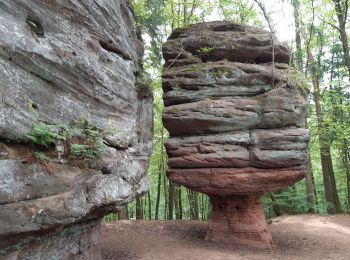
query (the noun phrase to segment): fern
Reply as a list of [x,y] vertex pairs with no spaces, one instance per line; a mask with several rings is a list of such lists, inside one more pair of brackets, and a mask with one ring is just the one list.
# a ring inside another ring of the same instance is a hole
[[48,125],[42,124],[34,124],[31,130],[26,136],[33,144],[47,147],[51,144],[58,138],[58,134],[53,131],[52,130]]
[[81,158],[98,158],[102,157],[105,153],[105,147],[103,143],[97,143],[89,145],[87,144],[80,144],[74,143],[69,145],[69,157],[74,159]]
[[[105,130],[91,124],[87,119],[82,118],[75,121],[68,127],[61,125],[50,126],[42,123],[33,125],[30,132],[26,136],[33,144],[47,148],[53,143],[58,140],[64,141],[68,149],[66,155],[71,158],[79,159],[88,158],[100,158],[106,153],[106,147],[103,141],[103,134],[111,134],[117,131],[115,129]],[[43,152],[37,152],[33,155],[38,159],[45,160],[49,159]]]
[[33,155],[35,158],[43,161],[49,161],[50,159],[45,153],[41,152],[35,152]]

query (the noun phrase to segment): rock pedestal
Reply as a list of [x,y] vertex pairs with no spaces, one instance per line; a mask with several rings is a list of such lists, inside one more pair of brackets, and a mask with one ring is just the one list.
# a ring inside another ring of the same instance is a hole
[[206,238],[207,240],[229,242],[236,244],[258,247],[268,247],[272,244],[272,239],[267,227],[264,214],[263,206],[261,202],[261,195],[253,195],[251,196],[229,196],[225,197],[219,196],[210,196],[210,200],[212,205],[212,214]]
[[[252,27],[239,25],[228,22],[211,22],[197,24],[185,29],[176,29],[163,46],[165,62],[163,76],[164,104],[163,122],[170,134],[166,147],[169,159],[168,177],[174,182],[210,196],[213,208],[207,239],[260,247],[271,247],[271,237],[267,229],[260,199],[265,192],[278,190],[292,185],[303,178],[306,172],[308,130],[304,128],[307,109],[308,85],[302,74],[289,67],[290,53],[288,47],[277,40],[273,40],[273,48],[270,32]],[[276,52],[272,59],[272,49]]]
[[[105,214],[118,211],[119,207],[148,191],[149,183],[147,172],[152,140],[152,94],[147,87],[138,85],[137,76],[143,75],[139,63],[143,55],[143,43],[136,25],[130,0],[109,1],[83,0],[52,1],[48,0],[0,0],[0,213],[0,258],[23,259],[100,259],[98,243],[100,221]],[[42,145],[43,140],[51,140],[48,144]]]

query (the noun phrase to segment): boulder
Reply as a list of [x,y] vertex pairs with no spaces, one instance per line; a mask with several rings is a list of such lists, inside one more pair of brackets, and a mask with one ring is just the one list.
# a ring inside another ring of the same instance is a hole
[[[98,240],[99,222],[106,213],[118,211],[119,207],[148,191],[149,183],[147,172],[152,140],[152,94],[147,86],[140,85],[137,78],[143,74],[140,63],[143,53],[143,43],[139,32],[135,26],[134,14],[129,0],[113,1],[88,0],[84,1],[0,0],[0,111],[0,255],[14,259],[99,259]],[[38,145],[29,135],[37,125],[47,131],[40,134],[53,136],[54,140],[48,146]],[[99,140],[95,150],[82,150],[93,142],[89,138]],[[74,125],[78,122],[84,125],[77,135]],[[73,153],[73,142],[78,150]],[[64,134],[71,137],[58,137]]]
[[303,178],[306,172],[307,148],[309,133],[305,126],[307,111],[309,89],[305,77],[289,65],[290,57],[289,48],[266,31],[252,27],[226,22],[210,22],[197,24],[184,29],[176,29],[164,45],[163,50],[165,61],[163,76],[164,104],[163,122],[170,135],[165,145],[169,158],[168,177],[174,182],[210,196],[213,209],[206,239],[259,247],[271,247],[271,236],[267,229],[260,197],[266,192],[279,190],[292,185]]

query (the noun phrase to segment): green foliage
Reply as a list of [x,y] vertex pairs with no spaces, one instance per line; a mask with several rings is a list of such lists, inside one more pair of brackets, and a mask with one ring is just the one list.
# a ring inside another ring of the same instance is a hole
[[40,123],[38,124],[33,124],[31,129],[30,131],[26,136],[34,145],[38,145],[42,146],[47,147],[52,144],[55,140],[64,140],[65,136],[61,134],[52,126],[46,124]]
[[94,143],[87,144],[83,144],[73,143],[69,145],[69,157],[74,159],[81,158],[98,158],[102,157],[105,153],[105,145],[101,142],[92,142]]
[[50,160],[50,156],[49,158],[45,153],[41,152],[36,152],[33,154],[34,158],[35,158],[39,160],[45,161],[49,161]]
[[[103,135],[114,134],[118,131],[113,128],[105,130],[91,124],[87,119],[82,118],[75,121],[68,127],[61,125],[47,125],[42,123],[40,124],[33,124],[31,131],[27,135],[28,139],[35,145],[41,146],[47,148],[53,143],[58,140],[63,141],[68,149],[65,154],[70,158],[76,159],[93,158],[101,158],[106,152],[106,146],[103,141]],[[48,160],[45,154],[41,152],[34,153],[34,157],[44,160]]]
[[305,76],[305,75],[298,71],[293,69],[292,68],[289,72],[287,83],[287,84],[297,87],[306,97],[310,92],[310,84]]
[[215,47],[205,46],[206,47],[202,47],[198,50],[196,51],[203,54],[207,54],[213,51],[214,49],[215,51]]
[[151,87],[152,85],[152,79],[150,74],[146,72],[143,72],[142,74],[138,76],[136,80],[136,84],[139,88],[146,87]]
[[107,215],[103,218],[103,221],[107,222],[111,221],[115,221],[118,220],[117,215],[116,213],[111,213]]
[[232,21],[240,24],[244,24],[255,25],[260,26],[262,23],[262,19],[261,15],[260,18],[257,11],[254,7],[254,0],[244,0],[246,1],[238,0],[218,0],[219,8],[219,9],[222,13],[226,21],[227,20]]
[[98,127],[91,124],[88,120],[84,118],[80,118],[79,120],[74,121],[71,125],[71,127],[68,132],[68,136],[72,137],[76,136],[80,136],[83,135],[88,142],[94,142],[101,138],[104,132],[101,128]]
[[232,74],[232,70],[229,69],[225,67],[214,67],[216,68],[212,68],[209,73],[214,77],[218,77],[219,78],[223,77],[223,76],[228,74]]
[[93,125],[85,118],[81,118],[81,119],[74,121],[69,129],[67,134],[69,139],[68,146],[68,151],[69,157],[74,159],[81,158],[79,159],[88,158],[99,158],[103,156],[106,152],[106,147],[103,142],[103,134],[109,133],[98,127]]
[[161,44],[165,37],[164,32],[160,26],[166,22],[166,14],[165,7],[166,9],[166,4],[164,0],[133,0],[132,2],[135,12],[137,16],[137,22],[136,26],[144,33],[148,34],[151,40],[149,45],[146,46],[146,55],[148,56],[147,63],[151,66],[160,66],[162,58],[161,53]]

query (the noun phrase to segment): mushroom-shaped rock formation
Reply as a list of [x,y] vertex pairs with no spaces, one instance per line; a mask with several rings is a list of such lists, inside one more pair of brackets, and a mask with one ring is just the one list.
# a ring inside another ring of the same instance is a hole
[[149,190],[147,171],[152,139],[152,95],[147,87],[138,85],[136,76],[142,74],[139,62],[143,54],[143,44],[139,33],[136,29],[133,11],[129,0],[108,1],[88,0],[81,1],[75,0],[60,1],[42,0],[0,0],[0,222],[0,259],[101,259],[98,248],[99,222],[105,213],[118,211],[121,206]]
[[[206,239],[260,247],[271,247],[271,237],[266,225],[263,208],[260,199],[265,192],[274,191],[290,186],[304,177],[306,170],[308,131],[305,127],[307,108],[308,87],[303,75],[289,66],[290,52],[287,46],[274,39],[273,46],[270,33],[261,29],[224,22],[198,23],[186,29],[176,29],[164,45],[163,49],[165,60],[163,79],[164,101],[165,107],[163,117],[164,124],[171,135],[165,146],[169,157],[168,177],[173,181],[189,188],[209,195],[212,203],[212,214]],[[273,59],[271,50],[275,51]]]

